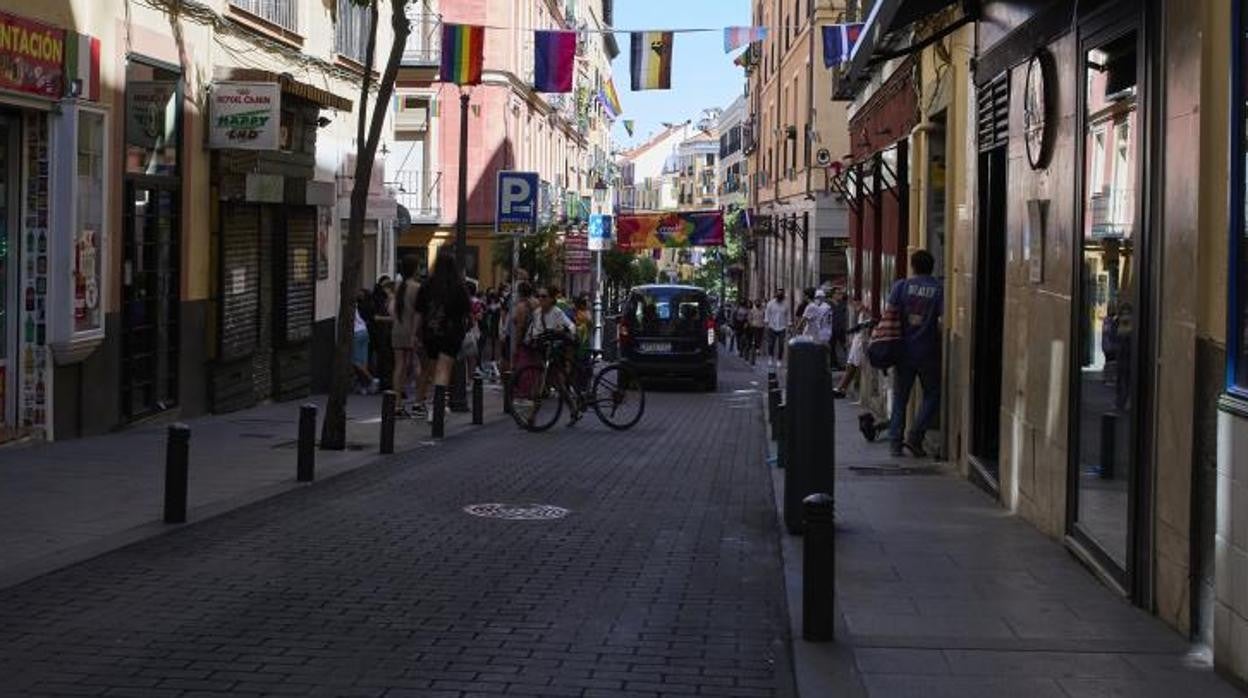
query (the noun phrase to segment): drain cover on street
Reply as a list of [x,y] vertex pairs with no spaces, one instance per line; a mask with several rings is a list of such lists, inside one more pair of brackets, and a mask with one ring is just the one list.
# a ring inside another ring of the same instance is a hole
[[571,512],[567,509],[552,505],[532,504],[482,503],[470,505],[463,508],[464,512],[474,516],[510,520],[549,520],[563,518]]

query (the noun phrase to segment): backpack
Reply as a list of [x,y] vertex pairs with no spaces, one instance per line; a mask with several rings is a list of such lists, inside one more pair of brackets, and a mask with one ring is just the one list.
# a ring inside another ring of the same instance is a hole
[[904,349],[902,329],[899,311],[894,307],[888,307],[884,312],[879,322],[873,330],[867,349],[867,359],[875,369],[885,370],[893,367],[900,363]]

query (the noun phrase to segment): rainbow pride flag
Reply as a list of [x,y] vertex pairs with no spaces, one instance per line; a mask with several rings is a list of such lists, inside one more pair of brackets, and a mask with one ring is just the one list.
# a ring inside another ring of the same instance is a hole
[[598,93],[599,100],[610,119],[616,119],[623,111],[617,92],[612,79],[608,77],[606,82]]
[[570,31],[536,31],[535,36],[535,57],[534,88],[537,92],[552,93],[567,93],[572,91],[577,42],[577,33]]
[[473,85],[480,84],[482,75],[484,38],[484,27],[480,26],[445,23],[442,30],[442,46],[440,76],[440,81],[461,85]]

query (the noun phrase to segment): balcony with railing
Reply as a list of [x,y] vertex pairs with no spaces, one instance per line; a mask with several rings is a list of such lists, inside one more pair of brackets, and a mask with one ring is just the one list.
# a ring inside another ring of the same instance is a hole
[[391,184],[397,189],[396,199],[400,205],[407,209],[413,223],[435,223],[439,221],[441,212],[441,172],[432,172],[421,170],[400,170]]
[[294,33],[299,33],[298,18],[298,0],[229,0],[230,5],[279,28]]
[[442,20],[441,16],[419,3],[409,3],[406,12],[410,27],[410,31],[400,65],[407,67],[437,68],[440,62],[441,46],[441,32]]

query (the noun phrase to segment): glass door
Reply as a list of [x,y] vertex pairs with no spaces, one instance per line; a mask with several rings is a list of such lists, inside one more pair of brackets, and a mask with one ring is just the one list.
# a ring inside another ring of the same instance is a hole
[[1080,276],[1076,312],[1072,429],[1073,533],[1126,588],[1133,565],[1135,498],[1143,477],[1139,430],[1142,302],[1141,284],[1144,265],[1140,251],[1144,191],[1140,166],[1142,149],[1139,30],[1131,27],[1083,46],[1084,93],[1083,182]]

